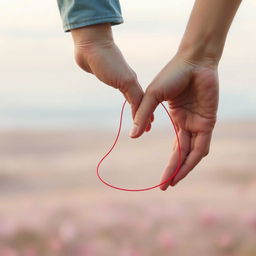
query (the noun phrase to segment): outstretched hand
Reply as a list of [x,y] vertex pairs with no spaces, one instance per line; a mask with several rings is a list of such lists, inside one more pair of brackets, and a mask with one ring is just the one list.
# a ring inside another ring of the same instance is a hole
[[[200,63],[194,64],[184,59],[180,56],[176,55],[162,70],[156,77],[148,87],[141,103],[136,113],[132,130],[130,136],[137,139],[145,130],[147,126],[148,120],[153,113],[155,109],[160,102],[167,101],[169,105],[169,109],[177,128],[180,141],[182,154],[181,167],[177,175],[170,182],[163,184],[160,188],[165,191],[169,185],[173,186],[187,175],[200,161],[204,157],[208,154],[209,150],[212,133],[216,120],[216,115],[218,103],[218,81],[217,66],[206,63]],[[175,142],[169,162],[163,174],[161,182],[163,182],[169,178],[176,169],[178,162],[178,148]]]

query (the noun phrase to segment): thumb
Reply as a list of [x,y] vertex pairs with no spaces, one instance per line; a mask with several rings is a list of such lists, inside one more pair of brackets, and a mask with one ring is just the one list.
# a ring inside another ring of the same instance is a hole
[[129,134],[131,138],[136,138],[142,135],[146,128],[147,128],[149,121],[152,116],[154,111],[159,103],[159,102],[155,96],[151,91],[147,90],[143,97],[143,98],[135,115],[133,126],[131,129]]

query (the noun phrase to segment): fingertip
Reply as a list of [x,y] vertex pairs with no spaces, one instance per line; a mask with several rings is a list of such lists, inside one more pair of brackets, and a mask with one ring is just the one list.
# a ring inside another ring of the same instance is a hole
[[162,191],[166,191],[168,187],[169,186],[165,183],[166,184],[162,184],[160,187],[160,188]]
[[162,191],[166,191],[167,188],[165,187],[160,186],[160,190]]
[[137,136],[138,130],[139,129],[138,125],[134,124],[133,125],[129,133],[129,135],[131,138],[135,138]]
[[146,129],[144,126],[136,124],[137,123],[134,123],[132,128],[131,129],[129,134],[131,138],[137,138],[141,136],[145,131],[148,131],[150,130],[151,126],[151,124],[149,130],[148,130],[148,126],[147,124]]
[[133,124],[133,125],[129,133],[129,136],[132,138],[137,138],[141,136],[144,132],[145,131],[141,129],[137,124]]
[[152,126],[151,123],[149,123],[145,130],[147,132],[149,132],[150,131]]
[[132,136],[130,135],[129,134],[130,138],[134,139],[138,138],[143,135],[144,132],[140,133]]

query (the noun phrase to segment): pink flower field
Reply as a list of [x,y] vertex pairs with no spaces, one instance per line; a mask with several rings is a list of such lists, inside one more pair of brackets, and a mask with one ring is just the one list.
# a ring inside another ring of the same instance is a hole
[[[165,192],[158,189],[148,192],[132,193],[113,190],[100,183],[95,177],[95,166],[100,157],[110,143],[114,135],[99,133],[66,131],[40,132],[1,132],[0,159],[1,163],[0,170],[0,256],[171,256],[195,256],[199,255],[216,256],[256,256],[256,169],[255,159],[256,153],[255,124],[222,124],[217,128],[210,155],[182,182]],[[126,181],[125,185],[140,186],[132,178],[142,175],[145,179],[137,178],[147,183],[158,181],[162,170],[156,171],[152,166],[163,166],[161,157],[156,158],[152,149],[148,153],[155,162],[144,171],[145,159],[142,154]],[[151,138],[148,142],[148,149],[167,147],[166,136],[162,134]],[[124,155],[141,152],[140,145],[135,150],[127,152],[128,144],[121,141],[117,154]],[[105,167],[113,166],[109,173],[114,174],[121,158],[117,158],[114,166],[114,157]],[[95,142],[100,135],[103,140]],[[102,169],[107,178],[108,171]],[[112,181],[121,182],[118,177]],[[247,127],[247,134],[242,132]]]

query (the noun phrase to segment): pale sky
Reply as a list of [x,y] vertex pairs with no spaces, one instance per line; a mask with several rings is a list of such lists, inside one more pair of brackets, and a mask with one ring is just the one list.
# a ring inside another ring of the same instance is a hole
[[[25,124],[27,119],[33,120],[38,115],[43,115],[45,119],[50,118],[52,113],[59,118],[68,119],[68,115],[82,115],[94,111],[99,112],[103,110],[111,116],[112,111],[118,111],[123,98],[115,90],[104,85],[78,68],[73,60],[73,47],[70,34],[63,31],[56,1],[14,0],[1,0],[0,31],[1,46],[0,51],[1,60],[0,65],[0,122],[10,127],[17,125],[17,121]],[[163,0],[158,1],[140,0],[121,1],[125,24],[113,27],[115,39],[127,60],[137,73],[140,81],[144,88],[176,52],[193,4],[194,0],[181,0],[177,1]],[[220,101],[219,117],[223,119],[244,119],[256,117],[256,51],[255,47],[256,43],[256,4],[255,0],[246,0],[242,4],[234,21],[227,39],[225,50],[219,67],[221,96]]]

